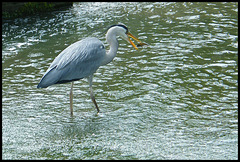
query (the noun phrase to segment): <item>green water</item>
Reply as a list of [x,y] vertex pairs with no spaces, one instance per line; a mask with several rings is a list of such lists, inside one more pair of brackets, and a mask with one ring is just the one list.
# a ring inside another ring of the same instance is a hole
[[[66,10],[2,22],[2,159],[9,159],[238,159],[238,35],[238,3],[124,3],[74,3],[73,7]],[[74,116],[70,117],[69,100],[70,83],[51,86],[46,89],[37,89],[36,86],[52,61],[61,51],[69,45],[88,36],[97,37],[105,43],[105,36],[104,32],[108,26],[120,23],[126,24],[133,35],[150,45],[136,51],[132,46],[123,40],[119,40],[120,44],[118,54],[110,64],[99,68],[94,76],[93,87],[100,110],[98,115],[90,97],[88,85],[86,79],[75,82],[74,93]]]

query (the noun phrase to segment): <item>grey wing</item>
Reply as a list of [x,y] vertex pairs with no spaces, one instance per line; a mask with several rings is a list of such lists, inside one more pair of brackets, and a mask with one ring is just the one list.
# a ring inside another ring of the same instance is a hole
[[45,88],[51,85],[56,84],[70,82],[72,81],[81,79],[88,76],[92,74],[98,69],[102,62],[106,53],[106,52],[103,45],[101,41],[96,38],[86,38],[71,45],[61,52],[54,60],[42,78],[40,82],[37,87],[38,88]]

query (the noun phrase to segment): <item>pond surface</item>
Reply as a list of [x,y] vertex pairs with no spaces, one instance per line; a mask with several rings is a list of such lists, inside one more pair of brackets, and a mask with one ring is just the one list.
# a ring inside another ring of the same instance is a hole
[[[238,159],[238,31],[238,3],[124,3],[74,3],[73,7],[63,11],[54,12],[6,21],[2,22],[2,159],[9,159]],[[64,49],[71,44],[86,37],[97,37],[106,44],[105,37],[105,28],[120,22],[126,24],[133,35],[150,45],[135,50],[129,43],[119,39],[119,50],[117,55],[111,63],[98,69],[94,76],[93,87],[100,110],[98,114],[90,98],[88,83],[86,79],[75,82],[74,92],[74,116],[70,117],[69,100],[70,83],[51,86],[45,89],[36,89],[37,85],[53,59]]]

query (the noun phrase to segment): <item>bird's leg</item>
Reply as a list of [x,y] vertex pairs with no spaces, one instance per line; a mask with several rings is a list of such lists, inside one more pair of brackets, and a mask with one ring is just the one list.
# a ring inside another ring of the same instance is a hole
[[98,113],[99,113],[99,108],[96,102],[95,97],[93,93],[92,87],[90,87],[90,93],[93,104],[94,103]]
[[74,82],[73,81],[71,85],[70,96],[70,113],[72,117],[73,115],[73,86]]
[[88,77],[88,80],[90,88],[90,94],[92,101],[94,104],[96,108],[98,113],[100,112],[98,111],[100,111],[95,99],[95,98],[92,87],[92,81],[93,75],[92,75]]

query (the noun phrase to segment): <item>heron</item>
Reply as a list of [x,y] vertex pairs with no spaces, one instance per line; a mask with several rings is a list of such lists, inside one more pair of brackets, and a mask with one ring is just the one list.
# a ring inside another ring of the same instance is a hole
[[91,99],[97,109],[97,113],[99,113],[99,108],[95,99],[92,86],[93,75],[99,67],[105,65],[109,63],[113,60],[117,53],[118,47],[119,46],[117,38],[118,36],[130,43],[137,51],[137,47],[130,38],[132,38],[138,42],[139,42],[138,46],[142,46],[146,44],[143,43],[137,38],[131,34],[126,25],[120,24],[110,26],[107,30],[106,36],[106,40],[110,47],[109,51],[106,52],[104,44],[98,39],[94,37],[88,37],[72,44],[63,50],[53,61],[41,79],[36,88],[46,88],[52,85],[57,84],[61,84],[71,82],[70,99],[70,113],[73,117],[73,89],[74,81],[81,80],[79,79],[87,78],[89,84],[90,92]]

